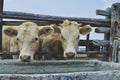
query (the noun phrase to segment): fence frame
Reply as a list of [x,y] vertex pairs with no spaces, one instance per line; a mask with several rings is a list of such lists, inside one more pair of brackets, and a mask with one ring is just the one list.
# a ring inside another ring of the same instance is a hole
[[[117,41],[120,36],[119,37],[118,35],[119,31],[118,33],[118,26],[120,26],[120,24],[118,24],[119,20],[118,18],[116,19],[115,15],[117,16],[119,13],[119,11],[118,11],[120,7],[119,8],[120,4],[120,3],[117,3],[113,4],[111,9],[109,7],[109,11],[108,8],[106,11],[102,10],[97,10],[96,13],[98,15],[106,16],[108,18],[104,19],[100,19],[88,18],[84,18],[68,17],[53,16],[47,15],[36,14],[30,13],[17,12],[7,11],[3,11],[3,8],[4,0],[0,0],[0,50],[2,51],[2,25],[18,25],[22,23],[23,22],[25,21],[5,21],[2,19],[15,19],[26,20],[30,20],[37,23],[39,25],[52,24],[56,24],[61,23],[66,19],[71,20],[79,22],[77,23],[89,24],[94,27],[98,27],[98,28],[102,26],[103,27],[105,27],[101,29],[110,28],[110,37],[108,32],[107,34],[105,31],[105,40],[107,40],[111,42],[108,44],[104,44],[100,41],[99,43],[98,41],[99,45],[97,43],[97,46],[103,46],[107,45],[108,48],[107,48],[102,51],[94,51],[92,52],[88,51],[89,46],[87,43],[86,47],[87,46],[86,52],[87,51],[86,53],[101,53],[105,54],[105,56],[106,60],[110,59],[107,57],[110,55],[108,55],[111,51],[110,52],[110,47],[113,51],[113,47],[112,48],[111,46],[113,46],[114,39],[115,41],[116,39],[115,35],[116,36],[118,36],[117,38]],[[88,34],[86,42],[87,41],[89,41],[89,36]],[[11,52],[6,52],[7,54],[11,54],[13,53]],[[2,56],[3,52],[0,52],[0,56],[1,54]],[[117,10],[115,6],[117,6],[118,9]],[[13,54],[16,54],[15,51]],[[99,32],[101,31],[97,31],[95,32]],[[94,45],[93,43],[92,41],[92,45]],[[83,41],[78,42],[80,43]],[[88,42],[89,44],[91,43],[89,42]],[[102,29],[101,32],[103,31]],[[109,32],[108,29],[107,31]],[[116,10],[116,14],[115,12]],[[5,55],[5,51],[4,53]],[[111,10],[112,9],[112,12]]]

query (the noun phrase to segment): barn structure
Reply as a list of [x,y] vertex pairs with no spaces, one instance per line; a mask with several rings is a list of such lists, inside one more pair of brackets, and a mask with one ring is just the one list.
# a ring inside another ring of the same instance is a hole
[[[89,24],[94,27],[98,27],[95,30],[96,33],[104,33],[104,40],[89,40],[89,35],[87,35],[86,40],[80,40],[79,42],[80,46],[86,46],[86,51],[84,52],[78,52],[78,54],[88,54],[88,56],[94,54],[92,53],[98,54],[103,54],[102,61],[94,60],[56,60],[42,61],[24,62],[20,62],[17,60],[0,60],[0,79],[3,80],[17,80],[22,79],[31,80],[35,79],[36,80],[81,80],[116,80],[114,79],[119,80],[120,78],[120,63],[119,65],[120,59],[120,54],[119,50],[120,44],[119,38],[120,38],[119,32],[120,24],[120,3],[116,3],[111,6],[112,7],[105,10],[96,10],[96,14],[99,15],[105,16],[105,19],[82,18],[66,17],[55,16],[36,14],[19,12],[5,11],[3,11],[4,4],[3,6],[4,0],[0,0],[0,47],[1,53],[0,51],[0,56],[11,55],[13,54],[18,55],[18,53],[16,52],[2,52],[2,26],[5,25],[18,25],[25,21],[6,21],[2,19],[10,19],[29,20],[35,22],[39,25],[46,25],[54,23],[55,24],[61,23],[62,21],[66,19],[74,21],[77,21],[78,23]],[[41,53],[37,53],[40,55],[41,55]],[[110,61],[108,62],[103,62],[105,61]]]

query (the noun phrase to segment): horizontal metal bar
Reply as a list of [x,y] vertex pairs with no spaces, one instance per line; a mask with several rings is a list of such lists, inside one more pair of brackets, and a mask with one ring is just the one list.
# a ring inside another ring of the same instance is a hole
[[[89,46],[94,46],[92,47],[101,46],[105,46],[103,47],[109,46],[110,42],[107,40],[89,40],[88,42]],[[79,42],[79,46],[86,46],[86,41],[88,40],[80,40]]]
[[[98,54],[103,54],[108,52],[106,51],[88,51],[86,52],[76,52],[79,54],[93,54],[97,53]],[[42,51],[37,53],[39,55],[51,55],[58,52],[60,51],[53,51],[55,52],[51,51],[47,52],[46,51]],[[19,55],[19,52],[0,52],[0,55]]]
[[[109,22],[97,22],[93,21],[95,22],[91,21],[80,21],[77,23],[82,23],[84,25],[89,24],[93,27],[102,27],[100,26],[105,27],[110,27],[110,26]],[[53,22],[49,21],[37,21],[33,20],[33,22],[37,23],[39,25],[46,25],[55,24],[59,24],[61,22],[57,22],[51,21]],[[10,25],[14,26],[15,25],[19,25],[24,22],[26,21],[3,21],[3,25]]]
[[0,52],[0,55],[18,55],[20,53],[18,52]]
[[[4,19],[3,24],[3,25],[14,26],[18,26],[24,22],[26,21],[5,21]],[[53,24],[58,24],[58,22],[54,22],[42,21],[32,21],[38,24],[40,26],[48,25]]]
[[104,54],[108,52],[106,51],[89,51],[85,52],[76,52],[79,54]]
[[[70,17],[69,17],[55,16],[48,15],[36,14],[30,13],[18,12],[8,11],[4,11],[3,14],[3,16],[8,17],[12,16],[11,17],[13,16],[13,18],[18,18],[16,17],[23,19],[21,18],[25,19],[29,19],[34,20],[34,19],[37,20],[41,20],[41,19],[46,21],[49,20],[47,21],[52,21],[53,20],[54,21],[55,20],[60,22],[61,20],[61,22],[66,19],[72,20],[75,21],[94,21],[105,22],[110,20],[100,19],[86,18]],[[33,19],[31,19],[32,17]]]
[[27,13],[19,12],[5,11],[4,10],[3,15],[0,15],[0,17],[10,19],[15,19],[30,20],[35,20],[44,21],[48,21],[54,23],[58,22],[56,23],[62,23],[64,19],[65,20],[68,19],[68,20],[77,21],[79,23],[88,24],[92,24],[90,25],[94,26],[98,27],[96,26],[110,27],[110,20],[108,19],[98,19],[88,18],[84,18],[70,17],[55,16],[46,15],[36,14]]

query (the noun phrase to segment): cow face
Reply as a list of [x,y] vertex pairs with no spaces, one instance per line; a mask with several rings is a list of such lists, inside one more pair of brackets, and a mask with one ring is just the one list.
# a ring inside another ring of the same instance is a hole
[[46,27],[45,29],[44,27],[39,29],[37,25],[35,23],[31,22],[26,22],[22,24],[21,24],[18,29],[15,29],[11,27],[12,28],[8,28],[4,30],[4,33],[11,37],[17,38],[16,39],[17,44],[16,44],[19,48],[19,50],[18,50],[20,53],[19,58],[21,61],[28,62],[32,60],[33,60],[34,55],[38,50],[40,42],[39,44],[40,40],[39,42],[39,36],[42,34],[47,34],[51,29]]
[[80,35],[79,34],[87,35],[91,30],[92,30],[90,25],[86,25],[82,27],[81,28],[81,24],[76,23],[78,22],[65,20],[61,25],[60,23],[61,37],[62,46],[64,50],[64,57],[67,58],[71,58],[76,57],[76,51],[78,46],[79,38]]

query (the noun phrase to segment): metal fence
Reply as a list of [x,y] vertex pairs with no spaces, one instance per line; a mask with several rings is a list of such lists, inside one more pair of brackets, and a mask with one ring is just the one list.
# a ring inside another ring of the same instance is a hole
[[[102,54],[103,53],[104,57],[103,55],[103,60],[109,60],[109,58],[110,56],[113,61],[114,57],[111,55],[117,56],[114,54],[112,54],[113,50],[114,50],[117,48],[113,49],[114,40],[118,40],[119,38],[119,30],[118,30],[120,26],[120,22],[118,17],[119,17],[120,9],[120,3],[117,3],[113,4],[111,8],[106,9],[106,11],[102,10],[96,10],[96,14],[99,15],[105,16],[105,19],[86,18],[71,17],[67,17],[55,16],[45,15],[29,13],[18,12],[8,11],[3,11],[4,4],[4,0],[0,0],[0,51],[1,49],[0,55],[7,54],[17,54],[17,52],[2,52],[2,25],[18,25],[22,23],[23,22],[24,22],[23,20],[29,20],[34,22],[38,24],[38,25],[42,25],[55,24],[61,23],[66,19],[71,20],[79,22],[77,23],[89,24],[94,27],[98,27],[95,30],[96,33],[104,33],[104,39],[106,40],[89,40],[89,35],[87,35],[86,40],[80,40],[79,42],[80,46],[86,46],[86,52],[77,52],[79,53],[83,53],[87,54],[98,53]],[[15,19],[14,21],[9,20],[8,22],[8,20],[6,21],[2,19]],[[94,50],[97,46],[98,50],[99,51],[94,51]],[[20,20],[22,20],[23,21],[15,21],[16,19]],[[101,45],[102,48],[103,46],[102,50],[99,49]],[[114,61],[116,62],[119,61],[115,59]],[[118,56],[118,53],[117,54]]]

